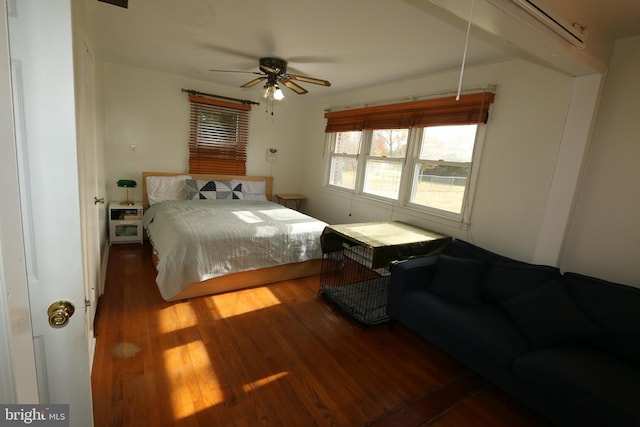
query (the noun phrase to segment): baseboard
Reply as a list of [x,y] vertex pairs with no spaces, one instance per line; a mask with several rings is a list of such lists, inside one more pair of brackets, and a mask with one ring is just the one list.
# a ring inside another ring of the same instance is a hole
[[103,296],[106,280],[107,270],[107,266],[109,257],[110,245],[109,241],[107,240],[104,245],[104,250],[102,251],[103,255],[101,261],[101,265],[99,283],[99,296]]

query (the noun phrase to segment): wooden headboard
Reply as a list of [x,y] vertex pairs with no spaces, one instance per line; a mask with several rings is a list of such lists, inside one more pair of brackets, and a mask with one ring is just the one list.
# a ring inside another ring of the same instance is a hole
[[146,185],[146,176],[166,176],[189,175],[194,179],[201,180],[230,180],[235,179],[253,181],[265,181],[265,192],[266,198],[270,201],[272,200],[273,182],[273,177],[269,176],[252,176],[230,175],[202,174],[174,173],[170,172],[142,172],[142,199],[144,208],[149,207],[149,203]]

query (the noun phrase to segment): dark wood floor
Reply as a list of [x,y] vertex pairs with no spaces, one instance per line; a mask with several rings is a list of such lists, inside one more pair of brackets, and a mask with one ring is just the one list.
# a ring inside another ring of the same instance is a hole
[[111,246],[105,294],[100,298],[96,323],[97,344],[92,377],[95,426],[104,426],[347,426],[547,426],[545,421],[403,327],[391,331],[384,325],[363,329],[348,320],[317,296],[319,276],[176,303],[162,301],[154,281],[155,274],[148,245]]

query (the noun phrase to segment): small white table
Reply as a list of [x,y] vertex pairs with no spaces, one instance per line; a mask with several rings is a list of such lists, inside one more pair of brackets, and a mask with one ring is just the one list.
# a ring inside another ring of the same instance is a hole
[[142,202],[134,202],[130,205],[123,205],[118,202],[113,202],[109,204],[109,237],[112,244],[119,243],[143,243],[142,221],[143,209]]

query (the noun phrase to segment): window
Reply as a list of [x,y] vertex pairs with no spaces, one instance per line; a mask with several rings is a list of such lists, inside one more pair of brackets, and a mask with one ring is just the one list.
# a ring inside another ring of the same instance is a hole
[[365,174],[363,181],[363,192],[374,195],[393,199],[397,199],[399,193],[403,164],[407,151],[408,137],[409,129],[376,129],[371,132],[368,154],[366,159]]
[[334,141],[332,153],[329,180],[330,185],[353,190],[355,188],[357,165],[357,157],[360,151],[362,132],[356,131],[354,132],[342,132],[334,134]]
[[462,96],[461,102],[447,98],[350,110],[325,114],[328,120],[326,131],[331,135],[332,145],[328,185],[337,189],[377,198],[456,219],[463,220],[466,199],[471,179],[472,164],[478,127],[487,122],[489,105],[493,100],[493,93],[485,93]]
[[477,125],[460,125],[458,126],[443,126],[423,128],[412,177],[410,203],[456,214],[462,214],[465,195],[468,185],[476,137]]
[[250,105],[241,104],[196,96],[189,96],[191,105],[189,149],[189,173],[214,173],[236,175],[244,175],[246,171],[246,152],[248,140],[249,119]]

